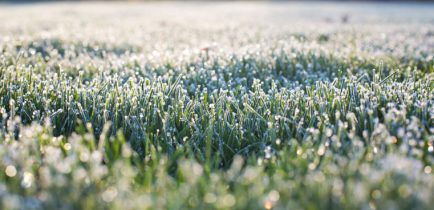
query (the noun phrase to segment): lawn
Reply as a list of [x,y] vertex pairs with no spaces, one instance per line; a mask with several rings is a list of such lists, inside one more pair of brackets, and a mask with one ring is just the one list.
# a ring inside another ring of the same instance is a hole
[[434,194],[434,4],[423,3],[185,3],[54,3],[0,4],[0,209],[250,209],[373,209],[432,209]]

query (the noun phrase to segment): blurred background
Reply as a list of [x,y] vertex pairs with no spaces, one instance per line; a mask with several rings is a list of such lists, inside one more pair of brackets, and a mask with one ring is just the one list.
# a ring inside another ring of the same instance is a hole
[[[434,2],[434,0],[254,0],[257,1],[288,1],[309,2],[326,2],[324,1],[331,2],[411,2]],[[113,2],[117,1],[122,2],[154,2],[167,1],[165,0],[0,0],[0,2],[22,3],[29,2],[60,2],[64,1],[65,2],[75,2],[94,1],[98,1],[100,2],[105,1],[109,1]],[[216,0],[174,0],[177,1],[202,1],[206,2],[207,1],[211,2]],[[244,0],[225,0],[229,2],[232,1],[246,1]]]

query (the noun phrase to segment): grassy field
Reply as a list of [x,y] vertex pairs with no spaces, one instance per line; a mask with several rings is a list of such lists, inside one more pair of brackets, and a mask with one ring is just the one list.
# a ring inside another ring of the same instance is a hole
[[431,209],[434,199],[434,25],[433,4],[304,3],[150,3],[146,4],[96,3],[82,4],[63,3],[59,4],[0,4],[0,209],[301,209]]

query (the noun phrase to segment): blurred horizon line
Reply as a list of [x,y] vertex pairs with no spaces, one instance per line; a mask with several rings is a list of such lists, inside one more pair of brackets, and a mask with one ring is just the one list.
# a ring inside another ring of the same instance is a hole
[[414,3],[421,2],[434,2],[434,0],[0,0],[0,2],[11,3],[15,3],[38,2],[404,2],[409,3],[416,2]]

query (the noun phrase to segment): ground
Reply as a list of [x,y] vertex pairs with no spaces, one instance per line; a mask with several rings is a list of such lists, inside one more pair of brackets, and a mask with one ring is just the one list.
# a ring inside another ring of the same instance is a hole
[[433,156],[434,132],[434,26],[433,4],[425,3],[224,3],[67,3],[1,4],[0,10],[0,209],[429,209],[434,196]]

